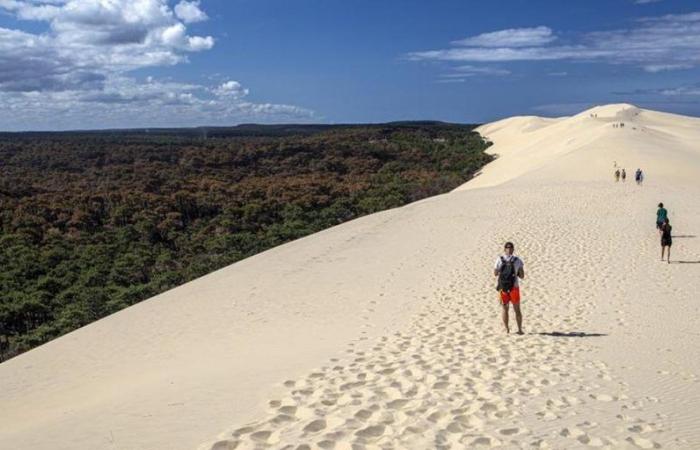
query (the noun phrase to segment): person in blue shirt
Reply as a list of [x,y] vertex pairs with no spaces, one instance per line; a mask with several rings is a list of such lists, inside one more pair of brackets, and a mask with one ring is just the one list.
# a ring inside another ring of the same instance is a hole
[[658,206],[656,222],[656,227],[660,234],[662,233],[662,226],[664,223],[665,219],[667,219],[668,213],[667,211],[664,207],[663,203],[659,203]]

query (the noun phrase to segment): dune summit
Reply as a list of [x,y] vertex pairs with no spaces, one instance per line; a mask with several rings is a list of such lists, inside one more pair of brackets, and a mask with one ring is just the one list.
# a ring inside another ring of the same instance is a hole
[[530,116],[514,117],[481,126],[476,131],[496,144],[489,151],[498,155],[500,159],[488,165],[481,176],[461,186],[458,190],[498,185],[527,174],[529,180],[544,182],[573,180],[588,181],[611,175],[612,162],[617,162],[620,167],[625,167],[631,175],[639,166],[653,171],[655,177],[671,181],[691,181],[696,179],[700,168],[700,162],[696,158],[698,150],[697,140],[700,127],[700,119],[642,109],[629,104],[613,104],[591,108],[574,116],[552,119]]
[[[597,107],[567,118],[514,117],[485,125],[477,130],[495,144],[489,150],[499,156],[475,178],[451,193],[358,219],[256,255],[98,321],[0,365],[0,449],[169,449],[298,448],[462,448],[466,447],[603,448],[700,448],[700,370],[694,293],[700,282],[700,213],[697,208],[700,170],[700,120],[618,104]],[[501,327],[492,266],[505,240],[513,241],[527,273],[521,286],[525,336],[506,335]],[[657,202],[666,203],[675,234],[671,264],[659,262],[659,235],[653,227]],[[615,183],[612,164],[628,169],[628,181]],[[642,186],[635,185],[632,173],[639,166],[647,175]]]

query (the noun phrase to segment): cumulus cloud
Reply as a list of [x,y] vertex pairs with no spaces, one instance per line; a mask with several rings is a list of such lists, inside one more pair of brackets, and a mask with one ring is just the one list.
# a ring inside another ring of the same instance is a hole
[[175,6],[174,10],[177,17],[186,23],[191,23],[204,21],[208,18],[206,14],[199,8],[200,2],[198,1],[185,1],[183,0]]
[[0,92],[0,101],[4,105],[0,112],[0,122],[2,128],[12,130],[45,129],[132,128],[213,125],[230,125],[244,121],[272,122],[287,121],[309,121],[316,117],[313,111],[292,105],[268,103],[256,103],[244,99],[248,92],[237,81],[227,81],[215,87],[156,79],[152,77],[142,81],[126,76],[112,76],[104,81],[100,89],[80,89],[44,92],[30,91]]
[[[194,122],[202,123],[229,124],[236,120],[266,120],[296,116],[303,118],[313,114],[308,110],[288,105],[259,104],[244,100],[249,92],[236,81],[226,81],[218,85],[196,85],[147,79],[139,82],[128,74],[134,70],[160,66],[169,66],[187,62],[189,54],[211,49],[216,43],[212,36],[191,35],[188,24],[208,19],[198,1],[182,0],[172,8],[167,0],[0,0],[0,12],[15,18],[18,28],[0,27],[0,112],[0,129],[33,128],[73,128],[78,124],[96,127],[115,126],[190,125]],[[36,32],[19,29],[25,20],[45,25],[45,32]]]
[[226,81],[215,88],[212,92],[216,95],[222,97],[237,98],[241,98],[248,95],[248,89],[244,89],[240,83],[236,81]]
[[[43,33],[30,33],[16,29],[0,28],[0,57],[4,63],[0,67],[0,89],[4,89],[3,82],[12,84],[14,90],[25,86],[29,90],[54,90],[69,89],[80,84],[81,79],[97,79],[140,68],[176,64],[187,60],[186,53],[211,49],[215,42],[211,36],[192,36],[187,33],[186,26],[177,18],[165,0],[112,0],[108,1],[92,0],[0,0],[0,10],[14,15],[17,19],[46,22],[49,30]],[[18,69],[27,72],[27,77],[20,79],[14,74]]]
[[636,21],[629,28],[581,34],[563,42],[547,27],[511,29],[481,34],[453,42],[449,48],[412,52],[407,55],[407,59],[416,61],[431,60],[461,62],[491,62],[559,60],[600,62],[611,64],[629,64],[650,72],[683,69],[700,65],[700,12],[644,18]]

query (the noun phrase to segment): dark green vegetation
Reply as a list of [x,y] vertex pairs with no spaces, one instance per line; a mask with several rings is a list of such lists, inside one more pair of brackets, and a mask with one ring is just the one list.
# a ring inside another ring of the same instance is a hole
[[358,217],[451,190],[475,174],[491,157],[482,152],[487,146],[470,126],[422,122],[354,126],[262,126],[177,130],[135,130],[103,132],[0,134],[0,360],[6,359],[102,317],[212,271],[272,247]]

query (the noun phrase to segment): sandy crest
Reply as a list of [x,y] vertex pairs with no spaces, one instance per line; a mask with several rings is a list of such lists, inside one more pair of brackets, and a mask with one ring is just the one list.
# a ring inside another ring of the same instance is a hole
[[[700,448],[700,390],[694,290],[700,278],[700,214],[697,210],[700,128],[696,119],[636,109],[630,105],[608,105],[565,119],[514,118],[484,126],[482,132],[496,143],[490,150],[500,155],[480,176],[454,192],[344,224],[240,262],[112,316],[0,365],[0,448],[208,449],[275,448],[303,449],[382,448]],[[491,267],[505,240],[513,240],[528,274],[522,285],[525,336],[503,334]],[[660,263],[654,212],[658,201],[667,203],[674,228],[673,264]],[[612,181],[613,160],[628,168],[627,183]],[[644,186],[634,185],[633,172],[637,164],[647,172]],[[627,121],[624,129],[611,127],[618,121]]]
[[[626,168],[629,181],[638,167],[645,169],[658,180],[673,184],[686,182],[693,183],[700,172],[700,153],[697,143],[700,132],[700,119],[641,109],[629,104],[615,104],[593,108],[571,117],[545,120],[533,117],[515,117],[482,126],[476,130],[496,144],[488,151],[499,158],[485,167],[480,175],[456,190],[461,190],[500,185],[527,174],[527,182],[538,181],[557,182],[565,180],[608,180],[612,178],[612,165],[615,160],[620,168]],[[619,123],[625,126],[616,128]]]

